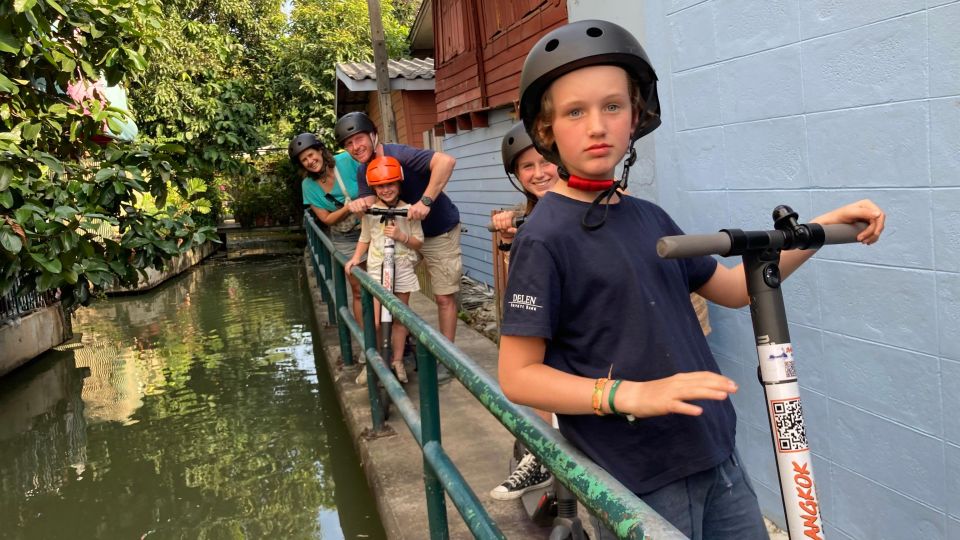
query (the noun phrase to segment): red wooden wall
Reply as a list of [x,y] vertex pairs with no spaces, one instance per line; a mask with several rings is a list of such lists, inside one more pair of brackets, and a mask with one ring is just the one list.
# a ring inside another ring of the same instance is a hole
[[494,108],[512,103],[518,99],[519,77],[525,57],[532,46],[546,32],[567,22],[566,0],[434,0],[434,25],[436,64],[436,99],[437,121],[441,122],[467,113]]

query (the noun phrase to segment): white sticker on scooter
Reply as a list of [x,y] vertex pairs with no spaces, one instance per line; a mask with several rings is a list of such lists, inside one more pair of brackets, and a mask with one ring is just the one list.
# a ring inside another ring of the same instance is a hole
[[759,345],[757,348],[762,380],[767,383],[775,382],[796,380],[796,373],[792,346],[789,342],[782,344],[775,344]]

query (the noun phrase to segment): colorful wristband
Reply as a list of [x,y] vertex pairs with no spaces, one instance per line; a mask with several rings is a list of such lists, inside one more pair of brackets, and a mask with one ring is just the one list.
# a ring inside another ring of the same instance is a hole
[[595,414],[599,416],[602,416],[606,414],[602,411],[602,398],[606,384],[610,380],[607,378],[598,378],[595,383],[592,398],[592,407]]

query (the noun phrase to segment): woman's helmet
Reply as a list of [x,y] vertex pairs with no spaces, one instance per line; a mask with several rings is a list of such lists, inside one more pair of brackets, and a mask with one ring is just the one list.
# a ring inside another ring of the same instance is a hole
[[312,133],[301,133],[294,138],[288,145],[288,154],[291,162],[296,166],[300,166],[299,155],[304,151],[310,148],[318,148],[322,150],[325,148],[322,142]]
[[365,113],[357,111],[348,113],[338,119],[335,125],[334,133],[337,143],[342,147],[347,138],[357,133],[364,132],[374,134],[378,133],[375,125]]
[[660,125],[660,109],[656,85],[657,77],[644,50],[634,36],[625,29],[611,22],[598,20],[583,20],[560,27],[543,36],[533,47],[525,60],[520,81],[520,115],[527,132],[540,153],[549,160],[557,164],[561,163],[556,147],[542,148],[533,133],[534,122],[541,109],[542,97],[552,83],[563,75],[584,67],[599,65],[616,65],[622,67],[638,85],[641,97],[645,100],[645,109],[641,112],[637,126],[632,135],[634,141],[653,131]]
[[402,182],[403,178],[403,173],[402,168],[399,162],[395,157],[388,156],[376,157],[367,165],[366,174],[366,178],[368,186],[373,187],[379,185],[383,185],[395,182]]

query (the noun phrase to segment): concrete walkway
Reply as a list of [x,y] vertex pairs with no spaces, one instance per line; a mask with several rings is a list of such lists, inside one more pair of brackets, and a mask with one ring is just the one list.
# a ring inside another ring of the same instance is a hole
[[[372,427],[366,385],[355,384],[356,371],[343,368],[339,361],[340,354],[336,326],[327,326],[327,308],[321,301],[308,259],[305,263],[310,276],[311,288],[318,325],[323,327],[321,339],[326,353],[326,359],[369,483],[377,500],[385,530],[391,539],[423,539],[429,537],[423,478],[423,463],[419,447],[398,413],[394,412],[388,422],[395,435],[371,440],[362,436],[363,429]],[[455,379],[439,388],[443,446],[468,483],[507,538],[547,538],[550,529],[536,527],[527,519],[519,500],[502,502],[491,499],[487,492],[506,478],[514,437]],[[455,344],[491,374],[496,375],[497,345],[459,320]],[[411,308],[429,324],[437,326],[436,305],[421,293],[411,294]],[[451,538],[473,538],[459,514],[448,497],[447,512]],[[419,402],[415,373],[410,373],[410,383],[404,386],[415,404]],[[354,343],[354,355],[361,349]]]

